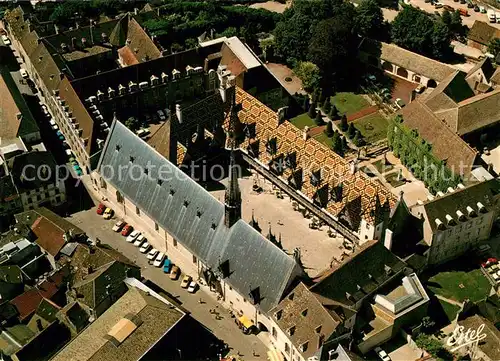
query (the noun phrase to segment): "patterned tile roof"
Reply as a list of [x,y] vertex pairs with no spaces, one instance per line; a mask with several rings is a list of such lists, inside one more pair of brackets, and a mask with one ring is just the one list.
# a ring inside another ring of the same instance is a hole
[[[269,165],[271,161],[290,155],[295,156],[295,162],[296,166],[294,170],[286,166],[281,176],[286,179],[291,178],[300,171],[302,171],[302,185],[299,190],[311,200],[318,199],[321,193],[326,193],[326,201],[323,205],[326,211],[335,216],[341,215],[347,208],[351,208],[357,204],[357,211],[363,219],[372,224],[374,223],[377,209],[377,204],[382,205],[388,203],[392,207],[397,200],[395,196],[379,182],[368,178],[361,172],[352,173],[348,162],[324,145],[313,138],[304,140],[303,132],[286,120],[279,125],[278,114],[238,87],[235,100],[243,106],[238,115],[240,121],[249,129],[256,129],[250,131],[255,137],[251,139],[247,137],[241,145],[243,150],[255,155],[262,164]],[[276,139],[276,149],[275,156],[266,151],[266,141]],[[319,175],[319,183],[315,186],[310,176],[314,173]],[[331,196],[331,193],[336,193],[336,197]]]

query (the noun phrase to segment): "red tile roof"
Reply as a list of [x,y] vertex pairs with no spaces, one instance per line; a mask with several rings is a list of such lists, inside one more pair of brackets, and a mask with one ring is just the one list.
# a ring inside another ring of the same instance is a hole
[[64,235],[64,230],[60,228],[54,223],[44,217],[38,217],[31,227],[33,231],[37,237],[36,243],[51,255],[55,257],[59,252],[65,244]]
[[123,62],[123,64],[127,66],[139,64],[139,62],[137,58],[133,52],[128,46],[124,46],[118,50],[119,56]]
[[9,302],[15,306],[19,313],[19,318],[22,322],[24,320],[35,312],[43,298],[39,291],[36,289],[31,289],[16,297]]

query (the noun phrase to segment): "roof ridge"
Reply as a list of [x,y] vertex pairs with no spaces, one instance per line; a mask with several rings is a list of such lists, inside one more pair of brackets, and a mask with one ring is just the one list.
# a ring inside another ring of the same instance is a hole
[[500,93],[500,88],[494,90],[493,91],[482,94],[478,94],[473,96],[458,103],[459,108],[473,104],[477,102],[488,98],[493,95]]

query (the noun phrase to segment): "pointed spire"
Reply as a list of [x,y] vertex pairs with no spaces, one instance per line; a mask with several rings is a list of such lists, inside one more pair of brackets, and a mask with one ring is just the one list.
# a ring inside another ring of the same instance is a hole
[[261,229],[259,225],[257,220],[256,220],[254,215],[254,211],[252,208],[252,217],[249,223],[253,228],[259,232],[261,232]]
[[229,228],[241,218],[241,193],[239,188],[238,179],[238,170],[235,163],[235,153],[233,147],[230,152],[229,176],[228,185],[225,192],[225,225]]

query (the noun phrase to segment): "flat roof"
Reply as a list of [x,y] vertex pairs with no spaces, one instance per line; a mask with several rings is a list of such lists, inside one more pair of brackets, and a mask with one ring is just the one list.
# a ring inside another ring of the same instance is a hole
[[242,42],[236,37],[234,36],[225,40],[225,44],[229,46],[229,47],[238,58],[244,65],[248,69],[258,67],[262,65],[258,59],[254,55],[246,46],[243,42]]

